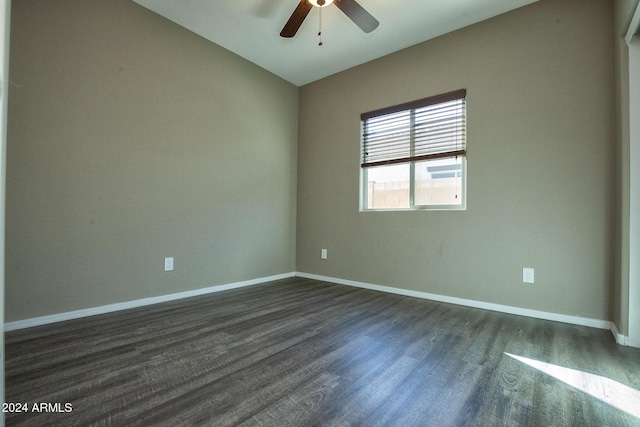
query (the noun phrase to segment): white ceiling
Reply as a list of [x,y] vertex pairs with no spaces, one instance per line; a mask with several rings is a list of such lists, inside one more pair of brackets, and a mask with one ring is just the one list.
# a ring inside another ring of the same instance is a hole
[[533,0],[356,0],[380,22],[379,28],[366,35],[333,4],[322,9],[322,46],[318,45],[319,8],[313,8],[294,38],[286,39],[279,36],[280,31],[298,4],[300,0],[134,0],[134,1],[298,86],[306,84],[330,75],[408,47],[537,1]]

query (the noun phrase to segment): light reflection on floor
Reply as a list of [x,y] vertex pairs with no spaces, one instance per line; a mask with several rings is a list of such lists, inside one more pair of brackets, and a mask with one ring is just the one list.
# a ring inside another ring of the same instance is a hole
[[640,419],[640,391],[634,389],[624,384],[605,377],[574,369],[564,367],[516,355],[505,353],[507,355],[561,381],[598,399],[635,417]]

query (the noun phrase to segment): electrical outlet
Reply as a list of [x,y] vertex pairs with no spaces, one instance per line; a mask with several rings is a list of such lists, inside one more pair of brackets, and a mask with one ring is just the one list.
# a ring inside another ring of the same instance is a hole
[[328,258],[328,254],[327,249],[322,249],[321,252],[321,259],[326,259]]
[[174,268],[174,258],[172,257],[166,257],[164,261],[164,271],[172,271]]
[[532,268],[523,268],[523,282],[526,283],[534,283],[534,269]]

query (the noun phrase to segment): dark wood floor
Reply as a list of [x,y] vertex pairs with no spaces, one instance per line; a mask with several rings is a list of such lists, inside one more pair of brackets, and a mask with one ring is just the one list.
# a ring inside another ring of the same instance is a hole
[[[143,308],[6,333],[6,402],[29,403],[29,413],[6,413],[7,426],[153,425],[274,426],[324,425],[339,426],[519,426],[625,426],[640,425],[639,418],[598,399],[524,362],[529,359],[611,379],[608,393],[616,398],[616,383],[631,396],[640,389],[640,350],[615,345],[611,332],[457,306],[297,278]],[[62,412],[44,413],[32,412],[33,403],[60,403]],[[596,389],[604,387],[588,383],[591,376],[583,374],[581,384]],[[72,412],[64,412],[64,403],[71,403]]]

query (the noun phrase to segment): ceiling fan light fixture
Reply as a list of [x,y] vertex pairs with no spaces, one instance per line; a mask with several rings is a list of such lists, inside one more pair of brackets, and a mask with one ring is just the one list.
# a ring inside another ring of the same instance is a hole
[[330,5],[335,1],[333,0],[309,0],[309,1],[313,6],[318,7],[325,7]]
[[307,16],[314,7],[323,8],[333,4],[339,9],[365,33],[369,33],[378,27],[379,22],[360,5],[354,0],[301,0],[280,33],[280,37],[289,38],[294,37]]

